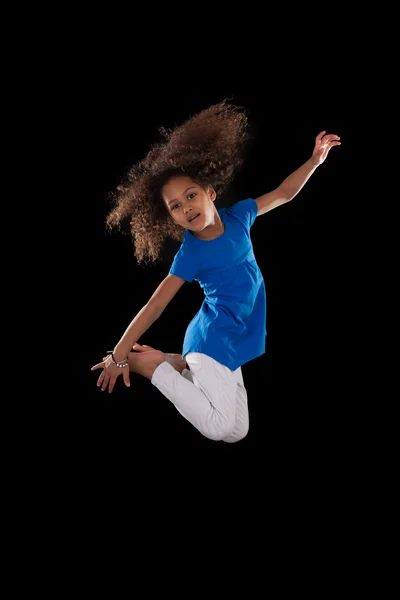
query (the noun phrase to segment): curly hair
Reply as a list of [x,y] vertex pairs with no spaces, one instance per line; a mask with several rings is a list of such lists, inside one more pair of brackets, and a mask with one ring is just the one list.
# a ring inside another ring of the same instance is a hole
[[146,157],[129,170],[124,181],[109,195],[114,205],[106,219],[107,229],[121,228],[121,222],[130,217],[130,230],[134,243],[134,251],[138,264],[145,262],[155,262],[160,256],[166,238],[183,241],[184,229],[173,221],[162,199],[161,192],[163,186],[172,176],[181,175],[188,176],[205,188],[210,184],[219,195],[226,191],[233,178],[234,172],[243,162],[242,150],[248,137],[247,128],[247,116],[242,108],[231,104],[225,100],[208,108],[193,116],[181,125],[171,130],[159,128],[164,140],[152,145]]

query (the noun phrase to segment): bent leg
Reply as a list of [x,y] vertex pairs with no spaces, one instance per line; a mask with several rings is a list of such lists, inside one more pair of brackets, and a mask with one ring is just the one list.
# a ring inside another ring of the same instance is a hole
[[190,370],[184,369],[181,376],[167,361],[160,364],[155,370],[151,379],[152,384],[165,396],[171,401],[180,413],[206,437],[213,440],[221,440],[231,435],[235,425],[236,409],[237,377],[233,371],[209,357],[200,353],[188,353],[185,358]]
[[[151,346],[145,345],[141,345],[137,343],[133,346],[134,352],[129,352],[128,357],[129,367],[131,371],[135,372],[136,365],[135,361],[135,357],[139,353],[144,354],[150,352],[154,352],[157,350]],[[181,354],[175,353],[167,353],[163,352],[164,358],[170,364],[180,373],[186,368],[186,361],[182,359]]]
[[[249,423],[248,400],[247,393],[244,384],[241,368],[239,367],[235,372],[237,383],[236,407],[235,414],[235,424],[233,430],[227,437],[221,440],[228,443],[233,443],[241,440],[248,434],[249,428]],[[190,370],[184,369],[181,375],[190,381],[194,381]]]

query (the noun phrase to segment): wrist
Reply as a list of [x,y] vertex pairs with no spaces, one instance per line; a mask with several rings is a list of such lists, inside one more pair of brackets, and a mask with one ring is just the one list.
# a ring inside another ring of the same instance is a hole
[[114,352],[110,351],[107,352],[107,353],[111,358],[111,362],[115,365],[120,368],[124,368],[124,367],[128,366],[128,359],[127,355],[124,359],[120,360],[117,360],[115,357]]
[[122,351],[116,346],[113,351],[113,357],[116,363],[117,362],[121,362],[125,360],[127,358],[128,354],[128,353]]
[[320,164],[319,160],[314,156],[312,156],[308,161],[309,165],[314,169],[318,167]]

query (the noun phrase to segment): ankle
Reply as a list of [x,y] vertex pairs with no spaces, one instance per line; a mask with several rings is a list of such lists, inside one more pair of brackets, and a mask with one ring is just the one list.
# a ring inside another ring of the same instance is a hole
[[165,359],[171,366],[181,374],[184,369],[186,368],[186,361],[182,360],[182,355],[178,354],[164,353]]

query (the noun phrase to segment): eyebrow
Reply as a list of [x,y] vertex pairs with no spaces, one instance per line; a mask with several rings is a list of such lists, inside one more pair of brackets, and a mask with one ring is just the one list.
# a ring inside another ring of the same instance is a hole
[[[190,186],[182,193],[183,197],[187,192],[188,190],[197,187],[195,186]],[[175,200],[171,200],[168,204],[169,205],[172,203],[177,201],[176,198]]]

